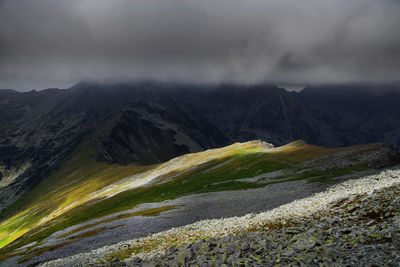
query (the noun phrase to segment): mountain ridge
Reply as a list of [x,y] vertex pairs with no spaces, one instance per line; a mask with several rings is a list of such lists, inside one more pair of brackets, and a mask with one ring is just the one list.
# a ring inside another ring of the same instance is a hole
[[[97,159],[123,164],[136,163],[146,164],[165,161],[182,154],[191,152],[194,146],[197,150],[227,145],[228,141],[217,129],[189,107],[170,96],[165,92],[152,88],[137,88],[130,85],[110,85],[105,88],[92,83],[80,83],[68,90],[53,89],[13,94],[0,98],[0,170],[3,181],[8,181],[7,187],[0,188],[1,208],[9,205],[44,179],[65,160],[71,157],[78,146],[84,142],[89,142],[97,151]],[[25,166],[30,166],[17,176],[11,174],[19,172]],[[136,127],[142,128],[142,134],[136,135]],[[123,128],[127,120],[129,128]],[[174,137],[179,134],[179,141]],[[150,120],[144,117],[150,115]]]
[[145,81],[136,83],[126,82],[111,82],[105,83],[86,81],[78,83],[69,89],[50,89],[29,92],[1,91],[0,104],[0,174],[3,183],[8,189],[0,188],[0,208],[8,206],[42,181],[62,163],[73,155],[78,146],[87,141],[95,148],[97,160],[127,165],[131,163],[148,164],[165,161],[182,154],[223,146],[233,142],[261,139],[277,145],[282,145],[301,138],[309,143],[329,147],[337,147],[376,142],[390,142],[398,149],[400,145],[400,97],[397,85],[343,85],[308,87],[299,92],[289,92],[275,85],[262,85],[246,86],[225,84],[209,86]]

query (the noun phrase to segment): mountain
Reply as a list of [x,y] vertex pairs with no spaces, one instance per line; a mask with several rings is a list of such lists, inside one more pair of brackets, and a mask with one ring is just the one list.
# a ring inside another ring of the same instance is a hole
[[273,85],[242,86],[229,84],[214,86],[150,82],[112,82],[102,83],[85,81],[65,90],[50,89],[20,93],[12,90],[0,90],[0,265],[33,264],[90,250],[106,245],[206,219],[244,215],[250,212],[261,212],[326,189],[339,182],[376,172],[399,162],[399,157],[395,149],[400,145],[400,94],[397,85],[344,85],[309,87],[300,92],[290,92]]
[[211,121],[226,133],[233,141],[246,141],[254,139],[266,140],[276,145],[281,145],[299,139],[305,140],[309,143],[329,147],[337,147],[375,142],[387,142],[393,144],[398,150],[400,146],[400,84],[380,85],[367,85],[357,84],[355,85],[331,85],[307,87],[299,92],[289,92],[284,89],[273,85],[243,86],[222,85],[213,87],[184,87],[177,90],[183,101],[191,104],[200,110]]
[[311,143],[330,147],[341,146],[340,136],[327,124],[315,118],[308,108],[298,99],[296,95],[274,85],[246,86],[240,86],[222,85],[212,88],[199,88],[195,89],[187,88],[180,89],[179,95],[183,101],[191,104],[197,108],[211,121],[227,134],[230,139],[234,141],[246,141],[256,139],[266,140],[276,145],[282,145],[295,140],[301,139]]
[[300,138],[311,144],[329,147],[336,147],[377,142],[388,142],[400,148],[400,92],[397,85],[345,85],[308,87],[300,92],[290,92],[273,85],[240,86],[236,85],[202,86],[198,85],[148,82],[126,83],[113,83],[81,82],[67,90],[51,89],[21,93],[11,90],[0,90],[0,208],[6,207],[47,177],[64,161],[72,156],[80,144],[87,142],[94,151],[96,160],[126,165],[133,163],[144,165],[166,161],[182,154],[223,146],[233,142],[261,139],[279,146]]
[[87,143],[89,148],[95,150],[95,156],[98,160],[121,164],[150,164],[162,162],[183,154],[226,145],[229,141],[219,130],[205,119],[201,114],[166,91],[154,87],[150,84],[100,84],[88,82],[82,82],[67,90],[50,89],[37,92],[20,93],[5,91],[0,92],[0,207],[5,208],[44,179],[64,161],[72,156],[80,144]]
[[163,162],[183,154],[224,146],[230,143],[258,139],[281,145],[300,139],[312,144],[328,147],[337,147],[378,142],[387,142],[400,149],[400,91],[397,84],[387,85],[337,85],[308,87],[300,92],[290,92],[273,85],[242,86],[226,84],[214,86],[150,82],[110,82],[106,83],[82,82],[67,90],[51,89],[21,93],[11,90],[0,90],[0,210],[8,206],[47,177],[66,160],[74,155],[78,146],[84,143],[95,152],[96,160],[124,165],[133,164],[145,165]]
[[400,86],[395,84],[378,86],[368,85],[339,85],[308,87],[297,94],[297,98],[308,107],[312,115],[319,121],[328,125],[337,132],[342,132],[340,145],[350,145],[354,144],[374,142],[378,141],[391,143],[400,149]]
[[181,156],[164,163],[142,166],[133,164],[125,166],[96,161],[94,157],[96,152],[85,144],[79,147],[75,155],[61,165],[60,169],[29,192],[15,204],[2,213],[5,217],[0,224],[0,259],[5,266],[19,263],[24,265],[37,264],[41,262],[82,252],[178,226],[188,224],[204,219],[238,216],[253,212],[260,212],[324,190],[333,184],[363,175],[376,172],[375,169],[393,165],[398,162],[398,157],[389,145],[375,144],[341,148],[325,148],[309,145],[301,141],[274,148],[271,144],[259,141],[253,141]]

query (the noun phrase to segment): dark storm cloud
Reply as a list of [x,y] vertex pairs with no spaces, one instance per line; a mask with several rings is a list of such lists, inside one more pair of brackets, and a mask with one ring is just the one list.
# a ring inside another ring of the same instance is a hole
[[291,84],[342,82],[387,82],[399,80],[400,66],[400,1],[396,0],[166,0],[0,0],[0,87],[27,88],[50,86],[63,86],[82,79],[142,79],[179,80],[195,82],[229,82],[248,83],[271,82]]

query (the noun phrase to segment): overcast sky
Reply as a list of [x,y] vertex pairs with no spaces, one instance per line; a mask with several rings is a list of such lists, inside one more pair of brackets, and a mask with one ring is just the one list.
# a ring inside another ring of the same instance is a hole
[[355,82],[391,82],[400,80],[400,0],[87,0],[0,0],[0,88],[12,88],[22,90],[50,87],[67,87],[80,80],[93,79],[149,79],[203,83],[231,82],[248,84],[265,82],[298,86],[305,84]]

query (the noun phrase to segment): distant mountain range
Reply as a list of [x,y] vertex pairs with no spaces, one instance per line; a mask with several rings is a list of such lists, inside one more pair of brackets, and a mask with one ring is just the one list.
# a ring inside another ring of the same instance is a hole
[[400,149],[400,86],[396,85],[345,85],[308,87],[300,92],[290,92],[273,85],[241,86],[232,85],[204,86],[149,82],[104,84],[93,82],[81,82],[67,90],[53,89],[20,93],[12,90],[0,90],[0,209],[8,206],[59,167],[61,163],[72,156],[80,146],[93,151],[97,160],[124,165],[132,163],[143,165],[162,162],[183,154],[224,146],[234,142],[260,139],[276,145],[282,145],[301,138],[311,144],[335,147],[377,142],[388,142]]
[[298,139],[302,139],[309,143],[329,147],[336,147],[375,142],[388,142],[400,149],[400,85],[382,85],[378,86],[366,85],[346,85],[307,87],[299,92],[289,92],[276,86],[256,86],[242,87],[225,85],[210,89],[190,90],[190,87],[182,90],[178,94],[183,101],[191,104],[197,108],[232,140],[237,141],[246,141],[256,139],[262,139],[277,145],[281,145]]

